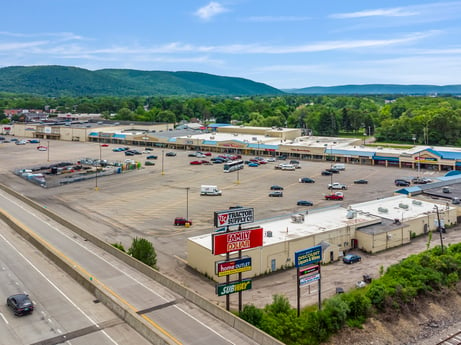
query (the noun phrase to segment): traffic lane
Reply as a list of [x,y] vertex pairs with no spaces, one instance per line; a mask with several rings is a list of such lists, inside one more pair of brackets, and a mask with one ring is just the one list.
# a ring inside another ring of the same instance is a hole
[[3,322],[0,322],[0,332],[5,344],[30,344],[51,339],[61,339],[65,335],[67,340],[72,339],[73,343],[79,342],[78,338],[83,336],[91,341],[85,343],[112,344],[149,344],[146,340],[130,328],[126,330],[132,340],[137,338],[140,342],[127,342],[117,333],[117,328],[123,328],[123,321],[119,319],[103,305],[94,303],[94,297],[72,280],[40,254],[35,249],[7,227],[4,223],[0,223],[0,264],[2,268],[0,279],[0,292],[2,296],[25,292],[29,294],[34,303],[35,309],[32,314],[17,318],[4,304],[0,305],[0,310]]
[[[165,304],[178,302],[175,307],[169,311],[168,315],[160,313],[155,313],[155,318],[151,320],[162,327],[172,339],[178,339],[182,342],[189,343],[191,339],[202,341],[206,339],[212,339],[214,344],[227,344],[232,343],[233,339],[226,339],[217,331],[201,321],[199,317],[190,315],[181,308],[181,298],[154,281],[146,280],[145,276],[135,271],[127,274],[118,267],[125,265],[112,257],[110,261],[103,258],[102,251],[83,239],[73,234],[64,234],[59,225],[49,220],[45,221],[37,213],[30,213],[30,217],[24,216],[27,212],[27,206],[21,205],[20,211],[13,212],[30,232],[32,225],[35,233],[42,237],[51,245],[58,249],[61,253],[66,252],[65,256],[74,263],[75,267],[99,283],[105,286],[105,290],[123,301],[134,310],[141,310],[161,306]],[[229,328],[225,323],[215,321],[219,328]],[[256,344],[251,340],[247,338],[240,343],[250,344]],[[234,329],[232,337],[242,338],[240,334]],[[202,315],[207,314],[201,310]]]

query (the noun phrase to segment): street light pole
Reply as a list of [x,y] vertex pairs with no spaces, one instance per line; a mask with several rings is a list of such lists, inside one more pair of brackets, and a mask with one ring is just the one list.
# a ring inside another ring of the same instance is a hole
[[162,168],[161,175],[164,175],[164,151],[162,148]]
[[47,144],[47,160],[49,163],[50,159],[50,142],[48,139]]
[[99,149],[99,160],[97,164],[96,165],[95,185],[95,190],[97,191],[99,190],[98,183],[98,166],[101,165],[102,152],[101,149],[101,145],[98,141]]
[[189,221],[189,191],[190,187],[186,187],[186,221]]
[[437,218],[437,230],[439,233],[440,237],[441,251],[442,256],[444,252],[443,242],[442,229],[441,225],[440,220],[439,210],[437,205],[434,205],[434,209],[436,210]]

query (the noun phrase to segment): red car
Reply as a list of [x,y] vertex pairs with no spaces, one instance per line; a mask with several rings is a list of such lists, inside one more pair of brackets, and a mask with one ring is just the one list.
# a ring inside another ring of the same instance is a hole
[[192,225],[192,221],[185,219],[187,218],[181,217],[176,217],[174,221],[174,225],[177,226],[185,226],[186,223],[189,223],[189,225]]
[[206,156],[210,156],[213,154],[210,152],[209,152],[202,153]]
[[202,163],[202,161],[192,161],[191,160],[190,165],[201,165]]
[[332,194],[326,195],[325,194],[325,199],[328,200],[343,200],[344,198],[344,194],[341,192],[337,192]]
[[207,165],[211,165],[212,163],[210,161],[206,160],[201,160],[201,164]]
[[101,144],[101,147],[107,147],[110,145],[108,144]]

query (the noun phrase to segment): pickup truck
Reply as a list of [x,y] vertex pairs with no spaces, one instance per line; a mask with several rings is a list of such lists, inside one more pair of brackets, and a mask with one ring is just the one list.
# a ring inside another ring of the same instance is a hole
[[344,198],[344,196],[342,192],[335,192],[335,193],[327,195],[325,195],[325,199],[328,200],[343,200]]
[[340,190],[346,190],[347,188],[348,187],[344,184],[340,184],[342,183],[334,182],[336,183],[330,184],[328,185],[328,189],[333,190],[331,189]]

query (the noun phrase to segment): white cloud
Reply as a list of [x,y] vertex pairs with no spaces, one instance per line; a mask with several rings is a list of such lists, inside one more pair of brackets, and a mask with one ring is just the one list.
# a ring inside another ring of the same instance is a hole
[[414,16],[419,13],[415,11],[410,11],[400,7],[401,8],[383,9],[367,10],[355,12],[334,14],[329,17],[336,18],[351,18],[372,17],[380,16],[391,17],[401,17]]
[[202,19],[207,20],[221,13],[226,12],[229,10],[224,7],[220,4],[221,3],[211,1],[213,2],[211,2],[205,6],[199,9],[195,12],[195,15]]

